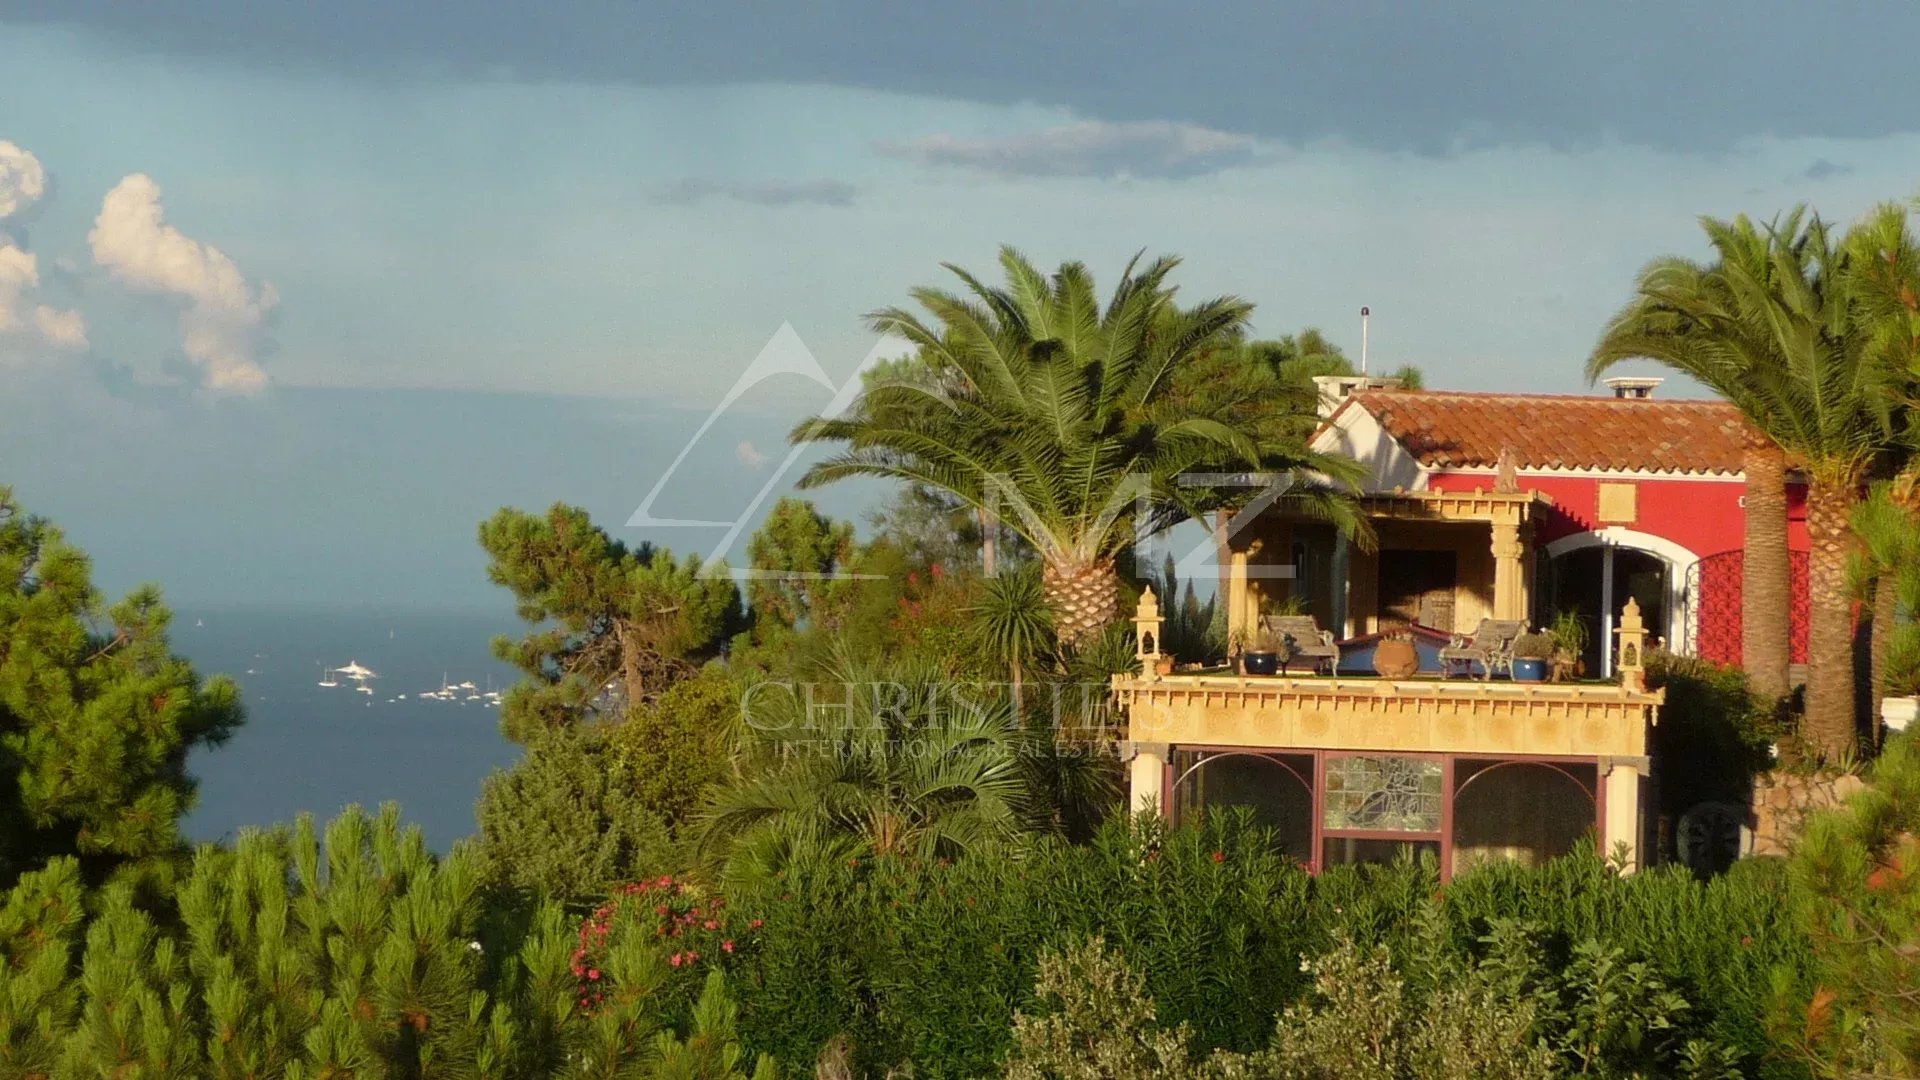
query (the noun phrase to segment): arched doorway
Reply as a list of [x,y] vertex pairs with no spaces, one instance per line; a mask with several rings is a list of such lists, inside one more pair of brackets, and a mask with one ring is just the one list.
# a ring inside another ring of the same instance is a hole
[[1689,639],[1685,631],[1688,617],[1685,569],[1696,561],[1690,552],[1662,538],[1620,530],[1609,530],[1566,537],[1547,545],[1545,604],[1536,617],[1544,625],[1561,612],[1575,612],[1587,627],[1588,645],[1583,657],[1588,675],[1611,676],[1613,630],[1620,613],[1630,598],[1638,603],[1643,621],[1662,642],[1673,648]]

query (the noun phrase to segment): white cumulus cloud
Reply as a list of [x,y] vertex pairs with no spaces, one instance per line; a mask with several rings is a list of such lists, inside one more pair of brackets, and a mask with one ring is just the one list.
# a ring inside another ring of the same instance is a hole
[[1196,176],[1250,161],[1256,143],[1250,137],[1193,124],[1162,121],[1125,122],[1081,121],[1025,134],[1002,137],[966,137],[943,133],[906,140],[888,140],[876,144],[881,153],[926,165],[963,168],[1002,177],[1039,177],[1072,176],[1174,178]]
[[85,322],[79,312],[61,310],[45,305],[31,305],[29,296],[39,283],[37,256],[0,237],[0,360],[11,360],[35,353],[42,344],[64,349],[84,348],[86,344]]
[[187,303],[180,320],[182,349],[203,371],[204,384],[212,390],[245,392],[261,390],[268,380],[255,358],[264,316],[278,300],[271,283],[252,287],[231,258],[217,248],[192,239],[165,222],[159,184],[144,174],[131,174],[107,193],[89,238],[95,262],[132,287],[176,296]]
[[46,192],[46,170],[35,155],[11,141],[0,139],[0,219],[10,217],[39,199]]
[[78,311],[56,309],[46,305],[40,305],[35,308],[34,315],[35,326],[47,342],[56,347],[66,349],[84,349],[87,345],[85,320]]
[[757,447],[751,440],[743,440],[736,445],[735,452],[736,458],[744,465],[751,469],[759,469],[766,465],[770,459],[768,455]]

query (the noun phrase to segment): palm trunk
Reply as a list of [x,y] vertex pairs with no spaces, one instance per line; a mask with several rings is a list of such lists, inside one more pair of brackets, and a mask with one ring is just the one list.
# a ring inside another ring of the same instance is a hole
[[1743,455],[1745,478],[1745,549],[1742,580],[1742,662],[1754,691],[1771,702],[1789,693],[1790,631],[1790,587],[1784,451],[1768,437],[1749,429]]
[[1043,569],[1043,590],[1049,606],[1055,614],[1057,632],[1062,642],[1071,645],[1083,644],[1118,618],[1118,575],[1112,557],[1101,557],[1090,561],[1068,561],[1048,558]]
[[1898,591],[1894,568],[1883,568],[1875,579],[1871,615],[1871,637],[1869,646],[1871,677],[1869,729],[1874,733],[1876,744],[1882,703],[1886,692],[1885,681],[1888,648],[1898,615]]
[[1852,597],[1846,581],[1850,534],[1848,518],[1858,487],[1850,475],[1837,478],[1813,478],[1809,483],[1807,521],[1811,549],[1809,569],[1809,604],[1810,616],[1805,724],[1807,737],[1814,751],[1833,764],[1849,754],[1856,746]]

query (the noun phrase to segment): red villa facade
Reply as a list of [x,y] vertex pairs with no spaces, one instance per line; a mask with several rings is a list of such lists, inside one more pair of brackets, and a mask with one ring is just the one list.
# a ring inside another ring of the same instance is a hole
[[[1312,868],[1384,859],[1409,846],[1437,854],[1443,876],[1483,858],[1536,861],[1566,852],[1589,836],[1636,867],[1651,844],[1649,734],[1666,696],[1643,683],[1644,651],[1654,645],[1729,663],[1739,659],[1744,527],[1741,418],[1724,402],[1656,399],[1657,379],[1609,379],[1610,394],[1585,396],[1406,391],[1387,380],[1333,376],[1320,380],[1323,420],[1313,447],[1359,460],[1368,474],[1358,501],[1375,537],[1369,549],[1350,543],[1326,522],[1274,507],[1227,536],[1223,599],[1228,629],[1240,643],[1258,640],[1274,618],[1309,619],[1339,645],[1319,673],[1260,675],[1229,669],[1169,669],[1158,649],[1159,613],[1150,593],[1135,616],[1141,672],[1114,678],[1115,699],[1127,709],[1131,802],[1178,818],[1219,806],[1248,806],[1285,852]],[[1589,629],[1583,679],[1549,683],[1440,677],[1439,644],[1461,644],[1483,626],[1540,626],[1571,612]],[[1803,487],[1789,490],[1790,546],[1797,575],[1791,633],[1796,659],[1804,655],[1806,542]],[[1392,632],[1422,649],[1413,674],[1375,675],[1373,650]]]

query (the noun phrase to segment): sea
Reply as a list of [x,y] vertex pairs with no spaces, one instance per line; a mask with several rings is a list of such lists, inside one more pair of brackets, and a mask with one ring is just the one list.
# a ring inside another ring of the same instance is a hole
[[[473,682],[477,692],[506,689],[518,676],[514,669],[492,658],[489,643],[495,635],[525,632],[511,614],[265,608],[261,609],[175,609],[171,638],[174,650],[192,661],[201,675],[227,674],[241,686],[247,721],[224,745],[192,751],[187,766],[199,782],[198,801],[182,826],[191,841],[231,841],[242,828],[288,822],[307,811],[323,822],[351,803],[370,809],[393,800],[439,852],[476,831],[474,807],[486,776],[517,761],[521,749],[501,735],[499,709],[459,691],[453,701],[422,699],[420,694],[448,683]],[[357,692],[353,681],[340,677],[338,687],[321,687],[323,669],[351,663],[373,670],[369,695]]]

